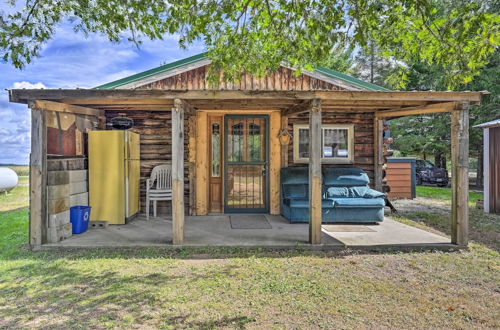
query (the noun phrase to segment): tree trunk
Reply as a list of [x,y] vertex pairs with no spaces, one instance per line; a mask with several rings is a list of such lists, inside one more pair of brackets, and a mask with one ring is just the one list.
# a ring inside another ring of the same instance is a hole
[[434,162],[435,166],[440,167],[441,161],[441,154],[439,153],[435,153],[434,156]]

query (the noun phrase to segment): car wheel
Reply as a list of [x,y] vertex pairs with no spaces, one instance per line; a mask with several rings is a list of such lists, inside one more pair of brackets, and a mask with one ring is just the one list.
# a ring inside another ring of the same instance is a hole
[[448,183],[440,183],[436,185],[439,187],[447,187],[448,185]]
[[418,177],[417,176],[416,183],[418,185],[422,185],[423,181],[422,183],[422,178]]

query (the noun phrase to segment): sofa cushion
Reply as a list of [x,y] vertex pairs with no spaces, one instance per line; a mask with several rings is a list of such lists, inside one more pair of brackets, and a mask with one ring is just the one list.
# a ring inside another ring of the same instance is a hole
[[366,186],[357,186],[355,187],[329,187],[327,190],[327,197],[332,198],[362,198],[365,194],[365,192],[370,188]]
[[334,198],[333,203],[335,208],[378,208],[385,206],[385,200],[382,198]]
[[282,191],[284,199],[285,198],[307,198],[308,194],[308,185],[306,184],[284,184],[282,185],[283,191]]
[[364,186],[369,184],[369,179],[366,173],[362,169],[354,168],[325,168],[323,171],[323,184],[327,186],[338,186],[345,187],[360,186]]
[[376,198],[385,197],[385,194],[378,191],[372,189],[367,186],[357,186],[353,187],[329,187],[326,194],[328,198]]
[[363,197],[366,198],[385,198],[386,195],[383,193],[379,191],[369,188],[368,188],[365,193]]
[[309,177],[308,168],[306,167],[289,167],[285,168],[281,168],[281,183],[284,184],[308,184],[309,182]]
[[[284,204],[287,205],[292,208],[309,208],[309,199],[290,199],[286,198],[285,200],[284,198]],[[329,199],[326,199],[322,200],[322,208],[334,208],[333,201]]]

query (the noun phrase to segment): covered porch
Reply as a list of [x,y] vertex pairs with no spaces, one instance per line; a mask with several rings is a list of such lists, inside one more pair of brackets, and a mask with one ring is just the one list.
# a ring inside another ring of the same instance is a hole
[[[439,235],[398,222],[387,216],[381,224],[326,224],[321,226],[321,245],[309,245],[308,224],[291,224],[281,216],[267,214],[250,216],[265,216],[266,226],[251,225],[244,228],[234,228],[234,223],[247,216],[239,214],[225,215],[187,216],[184,223],[185,237],[183,246],[190,247],[227,247],[289,249],[300,248],[307,249],[311,247],[328,250],[335,249],[392,249],[396,248],[403,249],[417,248],[449,249],[454,247],[447,238]],[[93,228],[81,235],[75,235],[63,241],[44,245],[45,249],[70,248],[88,248],[111,247],[120,248],[143,247],[157,247],[172,246],[173,238],[172,219],[159,218],[147,220],[143,215],[122,226],[110,226],[106,228]]]
[[[47,244],[47,153],[46,112],[70,113],[95,119],[98,128],[104,129],[107,113],[114,112],[141,111],[149,113],[170,111],[171,116],[164,126],[171,126],[172,200],[172,218],[163,222],[164,230],[165,238],[158,238],[158,244],[189,245],[211,245],[210,240],[214,239],[215,245],[242,245],[258,243],[262,246],[276,246],[294,244],[306,244],[347,247],[361,245],[364,239],[349,241],[343,234],[355,238],[355,234],[328,232],[321,223],[322,219],[321,127],[322,117],[328,114],[347,114],[370,121],[369,130],[365,139],[369,149],[363,148],[362,166],[369,166],[373,188],[382,190],[383,181],[383,128],[385,119],[412,115],[445,112],[451,113],[452,161],[452,235],[450,245],[462,247],[468,244],[468,115],[470,105],[479,104],[482,93],[472,92],[397,92],[335,91],[181,90],[94,90],[77,89],[73,90],[10,90],[10,101],[28,104],[32,112],[32,138],[30,216],[30,243],[34,248]],[[270,161],[271,183],[268,221],[275,223],[268,232],[242,233],[227,230],[227,215],[216,217],[205,216],[187,217],[186,214],[199,214],[194,206],[205,199],[208,191],[199,189],[203,185],[196,176],[196,167],[200,165],[199,159],[191,157],[189,141],[196,142],[199,137],[189,128],[198,114],[204,112],[228,112],[236,114],[261,113],[268,111],[278,112],[281,129],[288,127],[288,117],[300,115],[306,119],[309,131],[309,224],[287,224],[279,215],[279,169],[288,166],[288,147],[277,143],[279,136],[270,133],[270,139],[279,147],[271,150]],[[428,245],[446,243],[425,232],[418,232],[408,241],[391,241],[398,231],[413,233],[416,229],[395,222],[387,217],[383,224],[373,227],[381,230],[367,231],[361,236],[377,236],[371,245],[383,245],[382,239],[396,246],[403,244]],[[88,233],[87,237],[94,237],[103,245],[120,246],[119,233],[128,231],[126,226],[105,230],[112,243],[105,243],[98,233]],[[73,237],[59,244],[83,244],[85,235],[80,238]],[[153,228],[151,223],[141,227],[147,232]],[[143,219],[138,218],[135,225],[142,224]],[[352,167],[359,166],[355,157]]]

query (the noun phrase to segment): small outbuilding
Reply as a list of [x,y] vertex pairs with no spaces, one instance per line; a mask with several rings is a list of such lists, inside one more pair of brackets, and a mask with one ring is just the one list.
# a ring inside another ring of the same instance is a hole
[[483,154],[484,172],[484,211],[487,213],[500,213],[500,118],[492,121],[480,124],[475,126],[484,130],[483,139],[484,150]]

